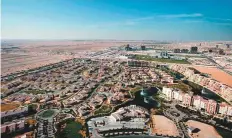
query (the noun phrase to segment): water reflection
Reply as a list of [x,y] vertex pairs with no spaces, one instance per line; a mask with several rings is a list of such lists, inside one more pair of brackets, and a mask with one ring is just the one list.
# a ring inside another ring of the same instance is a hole
[[150,87],[152,88],[143,88],[143,89],[136,92],[135,91],[135,96],[134,100],[128,103],[129,105],[133,105],[131,104],[141,106],[145,108],[150,109],[156,107],[156,108],[160,106],[160,103],[155,100],[152,96],[158,93],[158,88],[154,87]]

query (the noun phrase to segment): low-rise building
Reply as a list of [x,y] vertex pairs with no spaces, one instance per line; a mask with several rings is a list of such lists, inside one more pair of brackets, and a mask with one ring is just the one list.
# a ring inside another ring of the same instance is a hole
[[228,106],[227,116],[228,114],[228,116],[232,116],[232,106]]
[[28,112],[28,107],[26,106],[22,107],[19,107],[15,109],[1,112],[1,118],[4,117],[17,115]]
[[171,101],[173,97],[173,93],[172,88],[164,87],[163,86],[162,93],[165,95],[166,99],[166,100]]
[[183,105],[188,107],[191,106],[192,100],[192,92],[191,94],[187,93],[186,93],[184,94],[183,95],[183,99],[182,103]]
[[219,103],[218,106],[218,113],[223,115],[227,115],[228,107],[228,106],[224,101],[223,103]]
[[22,120],[15,120],[11,122],[7,122],[1,125],[1,133],[10,133],[15,131],[18,130],[24,129],[25,123],[24,119]]
[[217,102],[215,101],[210,99],[209,101],[208,99],[208,105],[206,109],[206,112],[210,114],[216,114],[217,104]]

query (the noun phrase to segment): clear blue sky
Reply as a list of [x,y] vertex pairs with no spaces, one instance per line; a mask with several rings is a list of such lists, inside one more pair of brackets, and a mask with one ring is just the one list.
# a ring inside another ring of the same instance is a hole
[[2,0],[2,39],[97,39],[150,40],[185,40],[189,41],[194,40],[232,40],[232,0]]

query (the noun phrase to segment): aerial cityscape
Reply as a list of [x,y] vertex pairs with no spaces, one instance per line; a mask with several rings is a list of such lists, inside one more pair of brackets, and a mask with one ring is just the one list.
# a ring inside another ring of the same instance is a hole
[[[201,1],[193,0],[188,2],[167,0],[163,1],[156,0],[152,1],[130,0],[122,1],[118,0],[104,1],[98,0],[94,1],[50,0],[33,1],[29,0],[16,1],[12,0],[2,0],[1,29],[1,138],[8,138],[152,138],[232,138],[232,132],[232,9],[228,8],[231,2],[226,0],[222,2],[214,0],[210,1],[206,0]],[[219,13],[214,8],[222,8],[226,10]]]

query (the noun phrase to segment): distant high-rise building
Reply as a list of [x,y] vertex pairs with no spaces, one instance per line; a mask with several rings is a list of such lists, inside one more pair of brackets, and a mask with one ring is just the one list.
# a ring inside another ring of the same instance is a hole
[[191,48],[190,52],[195,54],[198,53],[198,47],[191,47]]
[[216,45],[216,48],[220,47],[218,46],[220,45]]
[[220,49],[219,52],[220,55],[224,55],[225,54],[223,49]]
[[160,57],[163,58],[169,58],[169,55],[167,51],[163,51],[160,53]]
[[174,49],[174,53],[180,53],[180,49]]
[[181,53],[188,53],[190,51],[187,49],[181,49]]
[[227,48],[230,48],[230,44],[226,44]]
[[132,50],[132,49],[128,43],[125,48],[125,50],[130,51],[128,50]]
[[141,50],[146,50],[146,46],[141,46]]

